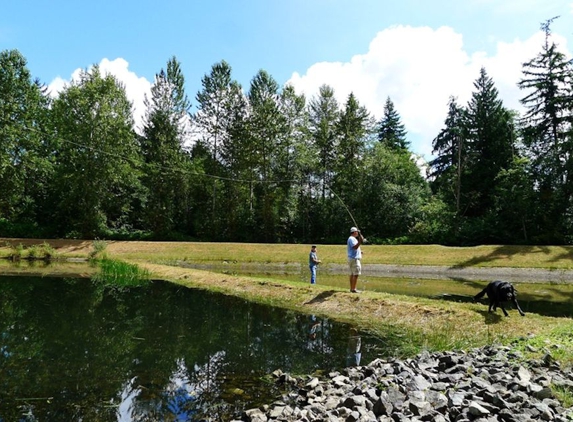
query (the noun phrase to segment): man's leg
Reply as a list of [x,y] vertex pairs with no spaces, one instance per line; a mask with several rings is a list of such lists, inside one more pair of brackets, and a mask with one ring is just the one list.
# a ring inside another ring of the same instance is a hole
[[310,268],[311,274],[311,278],[310,282],[311,284],[315,284],[316,282],[316,266],[311,266]]
[[350,278],[350,289],[351,291],[355,291],[356,289],[358,277],[358,275],[351,275]]

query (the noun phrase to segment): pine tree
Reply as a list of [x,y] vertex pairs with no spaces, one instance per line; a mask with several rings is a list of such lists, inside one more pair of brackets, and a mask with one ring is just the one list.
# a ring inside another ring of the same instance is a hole
[[538,200],[544,203],[543,212],[539,215],[540,226],[544,227],[544,242],[563,242],[563,234],[573,230],[573,180],[571,180],[573,171],[573,134],[571,130],[573,123],[573,65],[559,49],[557,44],[552,41],[550,27],[554,18],[542,23],[542,29],[545,34],[545,41],[541,52],[533,59],[523,65],[523,77],[517,85],[528,92],[520,101],[528,109],[522,120],[523,132],[523,141],[527,153],[531,158],[534,182],[539,196]]
[[405,126],[402,124],[400,116],[389,96],[384,107],[383,116],[379,122],[378,137],[379,142],[391,149],[396,150],[407,150],[409,147],[409,143],[406,139],[406,133]]
[[450,97],[448,105],[448,114],[445,120],[445,126],[438,135],[432,142],[433,148],[432,153],[437,157],[429,163],[429,169],[428,174],[434,193],[441,197],[455,209],[458,214],[460,210],[460,199],[463,169],[465,157],[464,144],[465,112],[463,108],[459,106],[455,97]]
[[492,79],[487,75],[486,70],[482,67],[479,78],[474,82],[474,91],[467,107],[466,132],[465,136],[467,143],[467,183],[462,187],[462,191],[465,196],[466,216],[483,216],[487,210],[491,208],[494,198],[495,179],[500,171],[508,169],[513,158],[514,152],[513,119],[511,114],[504,106]]

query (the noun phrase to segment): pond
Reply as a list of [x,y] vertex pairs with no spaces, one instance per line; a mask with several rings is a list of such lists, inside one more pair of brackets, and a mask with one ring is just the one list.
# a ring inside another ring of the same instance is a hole
[[[486,286],[487,281],[480,281],[464,279],[432,279],[385,277],[369,275],[366,269],[364,274],[359,277],[358,289],[365,291],[374,291],[402,295],[433,298],[443,300],[462,302],[471,302],[474,296]],[[573,283],[563,283],[512,282],[518,292],[518,301],[524,312],[531,312],[546,316],[563,317],[573,317]],[[287,267],[257,266],[252,265],[245,269],[239,266],[219,265],[214,264],[209,266],[186,263],[184,266],[202,268],[215,272],[259,278],[296,281],[304,283],[309,283],[309,268],[297,266]],[[316,282],[322,285],[347,289],[349,285],[348,275],[319,270]],[[507,304],[508,309],[514,305]],[[486,303],[487,298],[481,301]]]
[[[15,277],[0,277],[0,421],[131,421],[150,420],[173,421],[198,420],[208,417],[212,420],[229,420],[240,415],[243,410],[273,401],[281,393],[268,375],[278,369],[297,375],[340,368],[356,363],[356,359],[369,362],[383,352],[380,341],[355,332],[351,327],[316,317],[253,304],[236,298],[189,289],[165,282],[153,282],[146,286],[126,289],[104,287],[88,279]],[[359,354],[355,353],[358,339],[362,346]]]

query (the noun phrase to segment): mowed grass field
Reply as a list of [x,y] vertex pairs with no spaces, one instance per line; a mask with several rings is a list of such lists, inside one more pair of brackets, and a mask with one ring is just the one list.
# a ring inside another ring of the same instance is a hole
[[[367,245],[362,246],[364,264],[424,265],[443,266],[538,268],[559,269],[573,269],[573,246],[518,246],[490,245],[470,247],[449,247],[438,245]],[[307,263],[310,245],[300,244],[262,244],[240,243],[184,242],[110,241],[101,241],[106,243],[105,252],[113,257],[154,262],[184,260],[195,262],[234,262],[287,263]],[[19,244],[25,249],[33,245],[49,244],[61,257],[87,257],[94,248],[94,242],[81,240],[23,239],[14,239],[0,238],[0,256],[8,256]],[[345,239],[341,239],[341,243],[336,245],[318,245],[319,257],[326,263],[346,263]]]

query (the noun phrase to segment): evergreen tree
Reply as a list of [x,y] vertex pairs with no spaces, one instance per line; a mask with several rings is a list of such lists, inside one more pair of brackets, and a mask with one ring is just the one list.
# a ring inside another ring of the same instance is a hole
[[433,148],[432,153],[437,157],[429,163],[428,175],[431,182],[431,186],[435,194],[444,199],[446,203],[450,205],[451,209],[455,209],[458,215],[460,212],[460,198],[465,156],[464,145],[465,112],[463,108],[459,106],[455,97],[450,97],[448,105],[448,114],[445,120],[445,126],[438,135],[432,142]]
[[384,145],[389,148],[397,150],[407,150],[410,144],[406,139],[406,135],[407,133],[403,124],[402,124],[400,116],[389,96],[385,104],[382,117],[379,123],[378,132],[378,140]]
[[552,41],[550,26],[553,19],[545,22],[542,27],[545,33],[545,41],[541,51],[535,58],[523,64],[523,77],[517,85],[528,92],[520,101],[527,109],[522,121],[523,129],[523,142],[532,165],[534,182],[538,191],[538,200],[545,203],[544,209],[540,216],[540,225],[545,228],[545,235],[541,242],[563,242],[563,234],[573,230],[573,190],[571,176],[573,169],[573,141],[571,129],[573,122],[572,92],[573,74],[572,64],[558,48],[557,44]]
[[479,78],[474,82],[474,91],[467,107],[466,135],[467,145],[467,175],[466,182],[462,187],[462,199],[465,207],[464,214],[468,216],[483,216],[492,206],[494,202],[494,193],[497,175],[501,170],[508,169],[513,159],[514,151],[514,134],[512,114],[504,107],[493,81],[482,67]]
[[188,133],[189,117],[188,112],[190,105],[184,90],[184,78],[177,58],[173,57],[167,62],[167,71],[162,70],[156,75],[155,82],[151,89],[151,98],[146,98],[145,104],[147,108],[141,143],[142,152],[145,162],[145,175],[143,180],[148,192],[145,214],[146,226],[159,236],[164,236],[174,231],[184,232],[188,207],[189,182],[188,178],[189,158],[183,147]]
[[278,241],[291,241],[295,240],[302,241],[308,230],[300,213],[304,213],[305,201],[301,195],[305,188],[303,180],[307,180],[311,171],[310,164],[310,138],[308,132],[308,116],[305,95],[297,95],[293,87],[288,84],[281,92],[279,100],[280,112],[284,119],[284,129],[279,135],[276,159],[275,177],[278,181],[279,196],[277,202],[278,230],[277,228]]

